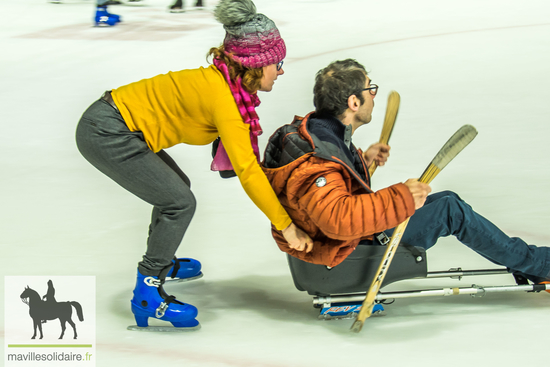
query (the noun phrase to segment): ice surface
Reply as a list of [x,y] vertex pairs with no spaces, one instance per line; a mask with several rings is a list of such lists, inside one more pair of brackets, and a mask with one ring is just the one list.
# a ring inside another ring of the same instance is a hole
[[[360,335],[350,333],[351,320],[319,322],[310,297],[294,288],[283,253],[279,252],[269,234],[269,222],[246,197],[237,180],[223,180],[210,171],[210,147],[176,146],[168,151],[190,177],[200,207],[177,255],[201,259],[205,276],[195,282],[167,286],[180,299],[198,307],[202,329],[196,333],[160,334],[129,332],[125,328],[134,322],[129,306],[137,262],[144,251],[150,208],[95,170],[79,155],[74,142],[74,129],[82,112],[107,89],[170,71],[207,65],[205,54],[210,47],[219,45],[225,33],[208,9],[172,15],[166,11],[170,0],[152,0],[110,7],[111,12],[122,15],[124,23],[112,28],[92,28],[93,0],[64,0],[59,6],[42,0],[1,0],[0,121],[4,152],[0,157],[2,202],[1,275],[96,275],[97,284],[97,366],[146,366],[173,363],[183,366],[404,366],[546,366],[550,300],[549,294],[493,294],[482,298],[458,297],[400,300],[387,308],[388,317],[368,319]],[[357,131],[353,142],[365,148],[379,138],[388,93],[393,89],[401,94],[401,108],[391,140],[392,152],[389,164],[375,173],[375,189],[419,175],[447,139],[463,124],[473,124],[480,134],[433,182],[433,190],[454,189],[479,212],[511,235],[524,237],[529,243],[548,245],[547,223],[550,218],[548,187],[549,127],[550,3],[546,0],[450,0],[444,1],[256,0],[257,9],[275,21],[289,48],[284,70],[271,93],[261,95],[262,103],[258,111],[265,134],[260,137],[261,148],[277,127],[311,111],[314,73],[333,60],[352,57],[366,65],[374,82],[380,85],[372,124]],[[494,266],[450,237],[429,252],[431,270],[489,268]],[[512,284],[510,276],[444,281],[453,286]],[[405,287],[437,285],[442,281],[407,281]],[[54,321],[44,327],[59,328]]]

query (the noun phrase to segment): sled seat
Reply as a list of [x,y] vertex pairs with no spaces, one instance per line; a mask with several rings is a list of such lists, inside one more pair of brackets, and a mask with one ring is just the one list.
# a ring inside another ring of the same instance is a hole
[[[327,296],[338,294],[366,292],[369,288],[376,273],[385,252],[387,246],[373,245],[359,245],[342,263],[332,268],[326,266],[309,263],[287,255],[292,278],[297,289],[301,291],[307,291],[308,294],[316,296]],[[427,277],[427,261],[425,249],[402,244],[398,247],[384,280],[382,287],[397,281],[420,277]]]

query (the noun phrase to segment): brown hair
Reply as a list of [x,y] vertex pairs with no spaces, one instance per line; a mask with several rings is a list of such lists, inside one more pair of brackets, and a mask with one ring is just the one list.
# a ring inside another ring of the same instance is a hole
[[362,105],[365,101],[362,92],[365,87],[367,72],[363,65],[352,59],[346,59],[333,62],[316,74],[314,89],[314,104],[316,108],[316,112],[320,114],[327,114],[331,116],[338,117],[342,116],[348,107],[347,103],[348,99],[351,95],[355,95],[360,101]]
[[214,59],[218,59],[228,66],[229,74],[232,81],[234,81],[240,76],[242,80],[242,84],[246,91],[250,93],[255,93],[261,88],[261,80],[263,76],[263,68],[249,68],[245,67],[239,62],[232,58],[230,54],[225,53],[223,45],[217,47],[212,47],[207,54],[207,59],[210,55]]

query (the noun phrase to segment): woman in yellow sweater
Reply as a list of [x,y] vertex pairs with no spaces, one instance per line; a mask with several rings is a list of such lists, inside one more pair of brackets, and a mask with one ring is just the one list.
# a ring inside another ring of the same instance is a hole
[[196,203],[187,177],[163,149],[179,144],[204,145],[220,139],[212,166],[213,170],[235,172],[247,194],[275,226],[296,249],[306,251],[311,249],[312,241],[305,233],[295,226],[279,202],[259,165],[257,138],[261,131],[255,108],[259,103],[256,91],[271,91],[277,77],[283,74],[282,61],[286,54],[286,47],[274,23],[264,15],[256,13],[256,8],[250,0],[221,0],[215,11],[215,16],[224,26],[226,33],[223,45],[210,50],[214,65],[204,68],[172,72],[136,82],[107,92],[86,110],[79,123],[76,134],[77,145],[82,154],[89,162],[124,188],[152,205],[153,209],[146,252],[138,266],[138,275],[131,306],[139,329],[147,328],[149,316],[169,322],[178,330],[198,329],[197,309],[189,304],[185,304],[166,294],[162,286],[167,277],[184,280],[202,276],[199,261],[192,259],[173,258],[193,215]]

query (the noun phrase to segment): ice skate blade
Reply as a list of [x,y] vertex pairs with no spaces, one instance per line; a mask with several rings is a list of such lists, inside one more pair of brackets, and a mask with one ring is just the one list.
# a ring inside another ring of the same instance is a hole
[[203,273],[201,271],[201,273],[193,277],[185,278],[170,278],[168,276],[165,280],[166,283],[173,283],[186,282],[195,280],[199,279],[203,277]]
[[354,319],[357,317],[357,313],[352,312],[352,313],[347,314],[343,315],[326,315],[328,314],[323,315],[319,315],[318,318],[320,320],[328,321],[335,320]]
[[[318,316],[318,319],[328,321],[333,320],[352,319],[356,319],[356,318],[358,314],[357,312],[349,312],[351,313],[340,315],[339,315],[322,314]],[[386,316],[386,311],[384,310],[379,310],[372,313],[371,317],[381,317]]]
[[210,12],[208,11],[213,12],[214,8],[210,7],[206,7],[204,6],[200,7],[200,6],[198,7],[187,8],[187,11],[192,12],[201,12],[203,11]]
[[167,10],[171,13],[183,13],[188,12],[190,13],[199,12],[199,13],[203,11],[206,12],[213,12],[213,8],[205,7],[192,7],[194,8],[176,9],[169,9]]
[[99,28],[108,28],[113,27],[122,22],[120,21],[113,24],[111,24],[100,22],[95,23],[94,27]]
[[200,324],[194,327],[184,327],[162,326],[156,326],[140,327],[136,325],[132,325],[127,327],[127,330],[133,331],[150,332],[188,332],[200,330],[201,326]]

